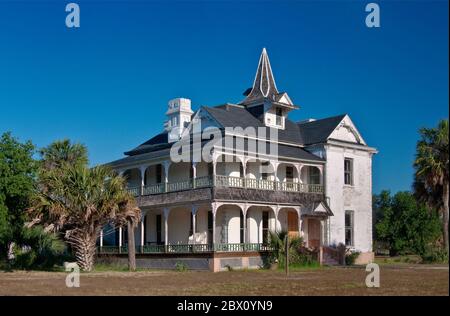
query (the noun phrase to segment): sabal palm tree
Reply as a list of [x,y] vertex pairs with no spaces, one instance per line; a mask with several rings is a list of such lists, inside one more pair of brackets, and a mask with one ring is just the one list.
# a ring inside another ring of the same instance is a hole
[[449,209],[449,132],[448,120],[441,120],[436,128],[422,128],[420,131],[421,138],[417,144],[417,149],[416,158],[414,163],[415,171],[415,182],[414,187],[416,196],[421,200],[427,202],[430,206],[438,209],[441,211],[443,222],[443,235],[445,248],[448,255],[449,249],[448,231]]
[[140,212],[135,203],[133,196],[127,192],[124,178],[115,174],[111,169],[103,166],[91,168],[81,164],[75,164],[41,174],[40,182],[48,189],[39,191],[35,196],[32,202],[32,206],[29,211],[32,217],[37,218],[36,222],[41,222],[48,226],[65,232],[65,240],[72,246],[77,262],[84,271],[92,271],[96,249],[96,241],[103,226],[109,223],[113,223],[121,226],[128,223],[132,231],[140,219]]
[[67,139],[63,140],[59,140],[54,142],[48,146],[39,150],[39,154],[41,155],[42,159],[42,167],[47,170],[51,170],[61,168],[66,164],[72,165],[77,164],[88,165],[88,152],[86,146],[82,144],[78,143],[73,143]]

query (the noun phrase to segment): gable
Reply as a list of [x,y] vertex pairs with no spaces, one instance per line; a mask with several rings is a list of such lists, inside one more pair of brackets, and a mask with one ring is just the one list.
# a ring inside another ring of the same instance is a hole
[[218,128],[223,128],[223,125],[215,118],[203,107],[202,107],[194,114],[190,124],[188,125],[187,129],[189,132],[193,128],[192,125],[200,123],[201,124],[201,128],[202,132],[205,128],[213,127]]
[[332,216],[334,215],[330,208],[329,207],[325,202],[321,202],[317,204],[313,203],[303,208],[302,209],[302,215],[312,216],[316,216],[320,217],[325,216]]
[[338,140],[346,142],[355,143],[365,145],[367,145],[358,131],[348,115],[346,115],[334,130],[328,138],[329,139]]

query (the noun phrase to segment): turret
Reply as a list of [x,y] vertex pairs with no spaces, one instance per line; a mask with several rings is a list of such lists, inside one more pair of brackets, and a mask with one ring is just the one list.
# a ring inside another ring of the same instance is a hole
[[169,132],[168,133],[168,141],[173,142],[179,140],[184,130],[190,122],[193,112],[191,108],[191,100],[186,98],[177,98],[169,101],[168,104],[168,109],[166,115],[168,119],[164,124],[165,131]]

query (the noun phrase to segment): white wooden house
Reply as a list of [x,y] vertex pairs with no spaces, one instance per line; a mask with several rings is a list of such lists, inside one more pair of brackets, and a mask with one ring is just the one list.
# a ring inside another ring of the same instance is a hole
[[[252,88],[246,90],[244,100],[236,104],[229,103],[212,107],[203,106],[193,112],[190,99],[180,98],[170,100],[163,131],[137,147],[125,153],[126,157],[110,163],[112,167],[127,178],[129,189],[136,197],[144,216],[136,234],[138,265],[154,267],[172,265],[179,260],[194,268],[208,267],[215,271],[231,267],[261,267],[268,248],[269,231],[286,231],[292,236],[302,236],[309,247],[317,249],[322,261],[324,249],[342,243],[348,247],[361,252],[360,262],[372,261],[372,157],[377,151],[367,145],[347,114],[321,119],[296,122],[289,119],[289,112],[300,109],[291,101],[288,94],[277,89],[266,49],[261,54]],[[126,252],[126,235],[123,228],[105,227],[99,240],[100,254],[111,253],[122,255]]]

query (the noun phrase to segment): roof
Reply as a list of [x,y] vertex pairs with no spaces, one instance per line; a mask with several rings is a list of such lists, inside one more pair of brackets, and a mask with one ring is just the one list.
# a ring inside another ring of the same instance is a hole
[[[237,127],[244,129],[254,127],[258,137],[268,139],[274,136],[273,131],[277,131],[278,141],[278,155],[282,157],[314,161],[322,161],[322,159],[312,154],[302,147],[318,143],[326,142],[331,134],[344,118],[346,114],[309,122],[302,122],[296,123],[286,118],[284,129],[277,129],[264,126],[264,112],[268,106],[287,106],[291,109],[298,108],[293,105],[287,93],[278,91],[275,82],[267,52],[264,47],[261,54],[252,88],[248,89],[245,94],[246,98],[239,104],[227,104],[214,107],[200,107],[218,124],[221,129]],[[133,163],[142,160],[166,156],[170,153],[171,144],[168,139],[168,133],[165,131],[125,153],[128,157],[112,162],[111,164]]]
[[343,114],[336,116],[308,122],[303,122],[297,123],[302,139],[304,145],[309,145],[313,144],[326,142],[328,138],[338,125],[344,118],[347,114]]
[[141,144],[135,148],[131,150],[124,153],[124,154],[129,156],[132,155],[137,155],[137,154],[149,152],[163,149],[171,146],[168,142],[168,133],[166,132],[162,132],[149,140]]
[[[337,116],[309,122],[301,123],[295,123],[288,119],[285,122],[285,129],[275,129],[278,133],[278,141],[282,143],[278,145],[278,156],[288,158],[315,161],[322,161],[324,160],[302,148],[298,145],[307,145],[324,142],[342,120],[345,116],[345,114]],[[264,128],[266,139],[270,139],[272,128],[267,127],[257,118],[250,113],[247,109],[242,106],[230,104],[214,107],[201,107],[206,111],[223,127],[234,127],[238,126],[244,129],[250,127],[255,127],[257,133],[259,128]],[[112,162],[112,164],[132,163],[142,160],[153,158],[162,157],[169,154],[171,145],[168,141],[168,136],[167,132],[163,132],[124,154],[134,158],[125,158]]]
[[306,205],[302,208],[302,215],[305,216],[319,217],[328,216],[332,216],[334,215],[329,206],[326,202],[322,201],[318,203],[313,203]]
[[[217,107],[203,107],[218,123],[225,127],[234,127],[238,126],[244,129],[248,127],[263,128],[268,138],[270,135],[270,128],[265,126],[261,120],[253,115],[244,107],[237,105],[228,104]],[[301,145],[303,142],[299,126],[291,120],[285,119],[285,129],[277,129],[278,135],[278,140],[282,142],[291,143],[297,145]]]
[[252,102],[266,98],[273,99],[279,92],[276,86],[269,59],[265,48],[263,48],[259,61],[258,66],[253,85],[249,93],[248,90],[244,93],[247,97],[240,103],[243,104],[253,103]]

